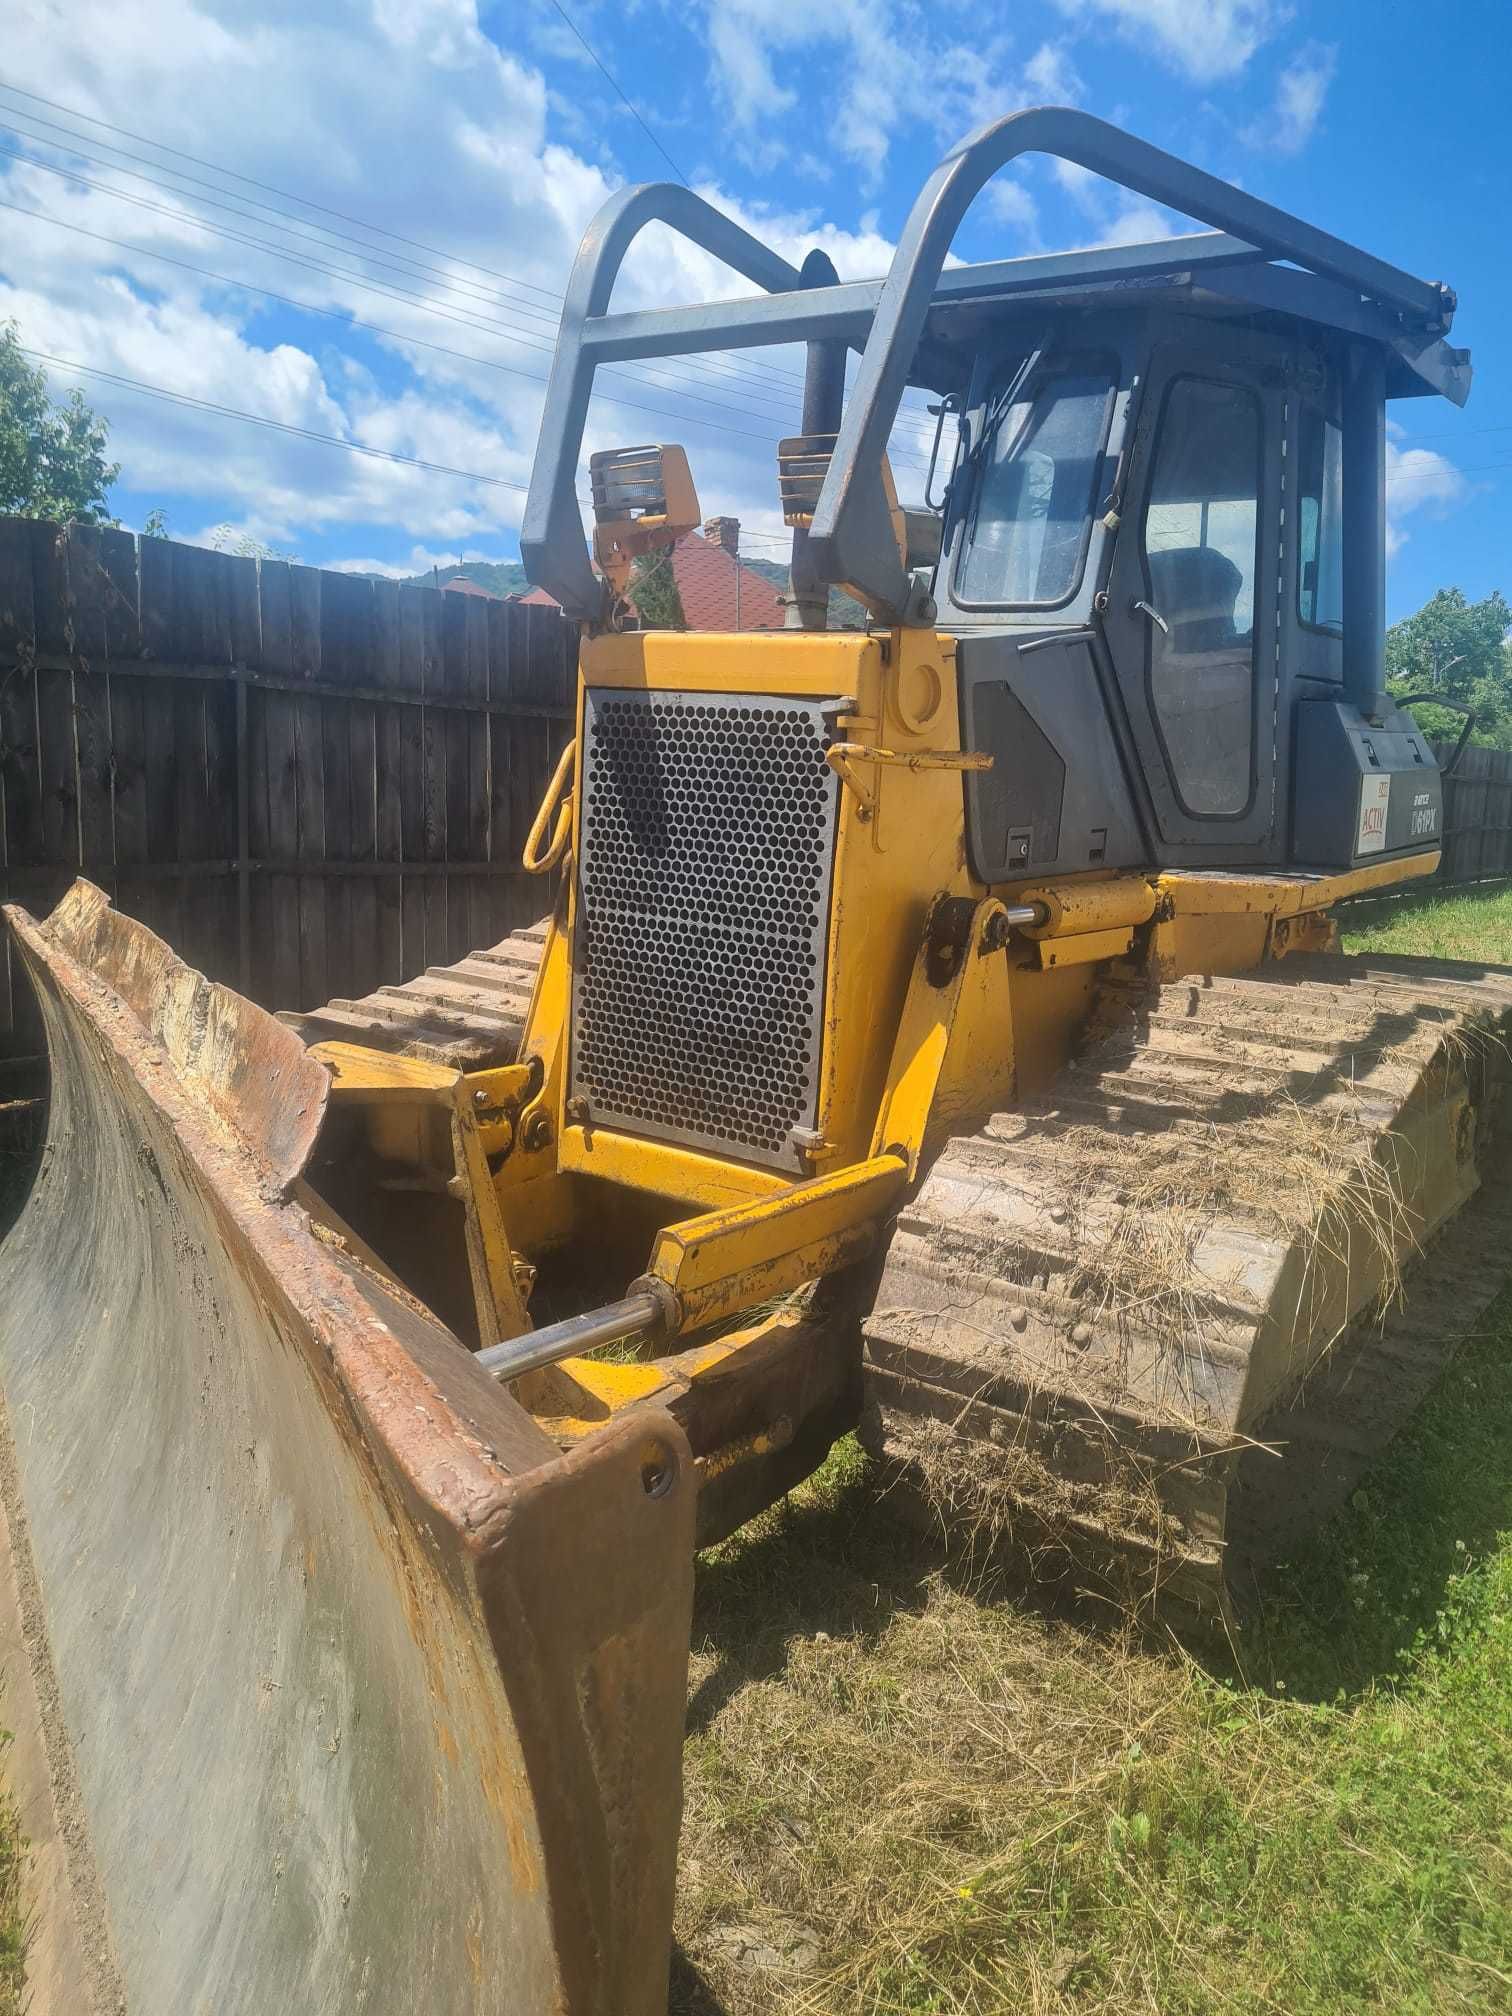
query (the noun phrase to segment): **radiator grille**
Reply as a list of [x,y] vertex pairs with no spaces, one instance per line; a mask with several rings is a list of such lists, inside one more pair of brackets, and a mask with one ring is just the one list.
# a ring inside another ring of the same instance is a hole
[[838,783],[823,758],[828,736],[823,701],[671,692],[648,695],[593,689],[586,696],[570,1091],[599,1123],[786,1169],[803,1169],[792,1131],[815,1125],[826,940]]

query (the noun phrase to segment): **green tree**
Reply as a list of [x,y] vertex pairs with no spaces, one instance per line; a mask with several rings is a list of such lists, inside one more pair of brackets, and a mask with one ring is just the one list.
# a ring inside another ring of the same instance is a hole
[[[1512,749],[1512,652],[1508,643],[1512,607],[1499,591],[1472,604],[1457,587],[1439,590],[1419,611],[1388,629],[1385,654],[1388,689],[1397,694],[1437,692],[1473,708],[1476,717],[1475,741],[1490,746]],[[1447,709],[1424,707],[1414,711],[1424,731],[1438,741],[1458,736],[1462,719]]]
[[107,494],[120,472],[120,465],[107,460],[108,423],[93,412],[77,389],[62,403],[49,398],[46,374],[27,361],[15,322],[0,324],[0,513],[94,524],[115,524],[107,509]]
[[634,563],[629,588],[629,597],[640,616],[642,627],[649,630],[664,629],[686,630],[688,626],[677,583],[670,551],[645,555]]

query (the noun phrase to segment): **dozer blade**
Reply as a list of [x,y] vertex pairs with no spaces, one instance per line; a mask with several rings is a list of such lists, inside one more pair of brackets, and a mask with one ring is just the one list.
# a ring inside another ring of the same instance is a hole
[[866,1332],[867,1439],[910,1477],[941,1516],[1048,1556],[1053,1572],[1098,1570],[1128,1594],[1223,1610],[1233,1542],[1262,1555],[1322,1518],[1402,1423],[1503,1278],[1512,1234],[1511,970],[1326,957],[1292,960],[1246,978],[1104,985],[1083,1051],[1039,1109],[995,1116],[978,1134],[950,1141],[897,1225]]
[[5,1714],[19,1741],[8,1767],[33,1844],[32,2009],[76,2012],[476,2012],[661,2016],[665,2009],[691,1595],[694,1478],[685,1438],[666,1414],[644,1414],[564,1455],[426,1310],[357,1261],[298,1201],[297,1179],[321,1123],[328,1077],[291,1029],[183,966],[160,941],[79,882],[45,924],[7,910],[46,1018],[53,1087],[43,1167],[22,1218],[0,1248],[8,1631]]

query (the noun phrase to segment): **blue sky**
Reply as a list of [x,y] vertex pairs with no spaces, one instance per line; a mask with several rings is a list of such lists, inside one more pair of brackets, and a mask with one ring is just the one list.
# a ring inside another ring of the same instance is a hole
[[[1509,14],[1503,0],[1446,0],[1430,13],[1389,0],[1032,0],[1010,7],[903,0],[721,0],[717,6],[563,0],[567,14],[643,116],[638,124],[551,0],[270,0],[12,0],[0,79],[0,303],[33,351],[94,368],[94,377],[51,366],[55,389],[79,382],[110,420],[125,472],[114,501],[127,524],[161,505],[178,537],[259,542],[315,563],[404,571],[457,557],[513,557],[559,296],[580,231],[611,189],[673,170],[793,258],[822,243],[847,277],[883,271],[917,185],[950,142],[987,119],[1031,102],[1076,102],[1461,294],[1454,340],[1473,348],[1478,384],[1465,413],[1426,399],[1393,409],[1391,614],[1404,614],[1440,585],[1511,589],[1512,353],[1505,103]],[[796,354],[769,352],[712,362],[629,367],[594,410],[588,445],[676,437],[688,446],[705,510],[740,516],[748,551],[781,555],[772,443],[796,424]],[[956,246],[967,259],[1165,234],[1182,220],[1033,161],[983,193]],[[615,305],[652,305],[745,288],[670,237],[648,233],[627,266]],[[916,409],[894,441],[901,488],[917,485],[922,419]]]

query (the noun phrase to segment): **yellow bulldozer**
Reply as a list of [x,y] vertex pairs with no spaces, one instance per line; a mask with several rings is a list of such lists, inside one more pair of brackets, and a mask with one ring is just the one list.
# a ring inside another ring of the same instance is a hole
[[[7,1675],[16,1771],[41,1830],[33,1981],[55,2009],[651,2015],[666,2008],[694,1556],[789,1490],[851,1429],[931,1508],[1117,1579],[1138,1600],[1224,1617],[1238,1563],[1318,1517],[1388,1440],[1502,1272],[1512,971],[1339,955],[1333,906],[1434,872],[1442,836],[1442,770],[1410,707],[1383,691],[1386,400],[1469,394],[1448,288],[1423,282],[1078,111],[1036,109],[997,122],[944,159],[917,199],[885,281],[841,283],[821,254],[797,270],[682,187],[624,190],[592,224],[571,275],[521,542],[527,570],[583,626],[575,729],[527,843],[544,921],[406,984],[276,1017],[206,980],[84,882],[44,922],[6,913],[46,1020],[52,1094],[40,1177],[0,1256],[7,1604],[28,1656]],[[618,361],[803,343],[804,404],[775,476],[794,547],[784,630],[721,636],[637,628],[631,574],[699,521],[687,458],[669,444],[592,455],[590,553],[577,477],[596,370]],[[1028,150],[1080,164],[1209,227],[1159,243],[946,267],[959,220],[988,177]],[[621,260],[648,223],[677,230],[751,283],[744,298],[648,313],[610,309]],[[900,508],[885,452],[906,387],[936,402],[926,508]],[[863,605],[864,627],[828,626],[835,589]]]

